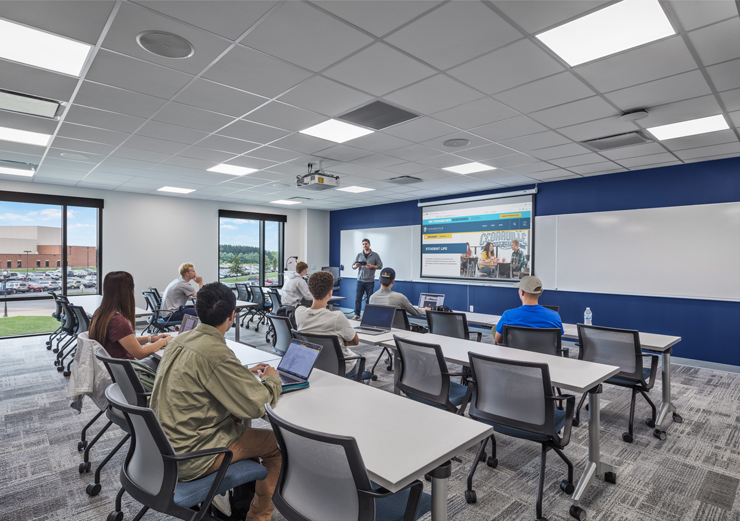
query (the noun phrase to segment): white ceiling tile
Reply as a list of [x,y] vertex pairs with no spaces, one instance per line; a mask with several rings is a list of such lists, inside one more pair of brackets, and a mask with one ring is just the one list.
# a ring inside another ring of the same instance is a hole
[[738,157],[739,153],[731,153],[729,154],[723,154],[689,159],[684,160],[684,163],[689,163],[702,162],[718,160],[722,159]]
[[[455,155],[448,154],[427,158],[417,160],[416,162],[421,164],[440,169],[468,163],[469,159]],[[451,172],[444,172],[444,177],[448,177]]]
[[728,111],[733,111],[740,110],[740,88],[738,89],[731,90],[720,93],[720,97]]
[[371,96],[317,75],[281,96],[279,100],[296,106],[333,117],[365,104],[373,99]]
[[206,132],[213,132],[227,124],[233,121],[233,118],[200,109],[179,103],[171,102],[166,106],[155,116],[155,120],[174,125],[198,130]]
[[575,141],[582,141],[604,137],[638,130],[637,126],[634,122],[623,121],[618,117],[611,117],[558,129],[559,132]]
[[[273,97],[285,91],[311,76],[309,72],[251,49],[237,46],[216,62],[202,77],[242,90],[264,96]],[[249,75],[244,71],[259,71]]]
[[517,112],[490,98],[482,98],[459,106],[441,111],[433,114],[434,118],[463,129],[471,129],[486,124],[517,116]]
[[706,69],[715,87],[718,91],[723,91],[733,89],[740,87],[740,59],[727,62],[711,66]]
[[345,145],[340,144],[320,151],[320,157],[338,161],[352,161],[372,154],[372,152]]
[[198,143],[199,146],[214,150],[232,153],[233,154],[241,154],[258,147],[260,144],[218,135],[210,135]]
[[83,153],[91,153],[105,156],[114,150],[115,146],[75,139],[66,138],[58,135],[53,142],[53,147],[70,151],[75,151]]
[[534,163],[538,162],[537,158],[524,154],[518,154],[518,153],[482,161],[482,163],[499,168],[503,168],[503,169],[519,165]]
[[528,113],[584,98],[593,96],[594,92],[569,72],[564,72],[520,86],[496,95],[496,99],[521,112]]
[[558,128],[605,117],[617,115],[620,111],[609,104],[600,97],[596,96],[565,104],[535,112],[529,114],[530,117],[552,128]]
[[277,101],[273,101],[250,114],[246,117],[249,121],[291,131],[299,131],[313,126],[327,120],[326,117],[313,112],[288,105]]
[[696,69],[697,65],[681,36],[677,35],[672,37],[609,57],[582,65],[575,68],[575,72],[586,80],[600,92],[607,92],[674,75]]
[[737,138],[732,130],[720,131],[685,137],[662,141],[663,145],[670,150],[676,151],[679,150],[690,149],[733,142],[737,142]]
[[169,98],[179,91],[192,79],[191,75],[147,62],[101,49],[97,54],[87,74],[85,79],[145,94]]
[[[215,166],[213,161],[209,161],[180,156],[175,156],[168,159],[160,165],[157,166],[155,170],[171,173],[175,173],[183,175],[199,175],[199,172],[204,172],[209,168]],[[166,168],[167,166],[182,167],[178,171],[172,170]]]
[[520,151],[529,151],[570,143],[571,140],[553,131],[545,131],[547,132],[538,133],[509,140],[502,141],[501,145]]
[[582,175],[614,170],[621,168],[617,164],[610,161],[601,162],[579,166],[574,166],[568,167],[569,170],[575,173]]
[[65,170],[80,171],[88,172],[96,166],[93,164],[67,160],[47,157],[43,162],[43,166],[50,168],[60,168]]
[[[221,129],[218,133],[225,136],[261,144],[265,144],[288,135],[287,131],[249,121],[237,120],[225,128]],[[281,148],[286,148],[290,149],[290,147],[281,146]]]
[[115,2],[111,1],[97,1],[93,3],[86,1],[41,1],[29,2],[24,0],[16,1],[6,1],[2,1],[2,17],[11,20],[55,34],[91,44],[96,43],[103,29]]
[[375,132],[352,140],[352,146],[375,152],[386,152],[413,144],[411,142],[382,132]]
[[370,37],[331,17],[306,3],[298,2],[287,2],[252,31],[241,43],[245,45],[314,71],[319,71],[372,42]]
[[[524,172],[527,176],[533,179],[541,181],[549,181],[555,179],[557,179],[570,174],[567,170],[556,168],[555,169],[544,171],[530,173]],[[515,169],[520,167],[512,167],[512,171],[515,171]]]
[[650,108],[648,117],[638,122],[641,126],[647,128],[715,115],[720,114],[722,111],[715,97],[712,95],[672,103]]
[[557,169],[555,166],[545,162],[535,162],[522,165],[507,167],[507,170],[516,173],[527,175]]
[[318,1],[312,2],[320,7],[377,36],[381,36],[406,23],[440,3],[439,1],[429,1],[423,0],[411,1],[389,2],[383,5],[383,9],[378,9],[378,3],[372,0],[340,1],[329,0],[331,1]]
[[483,56],[448,71],[449,74],[488,94],[494,94],[525,83],[558,73],[564,70],[563,66],[529,40],[523,39],[496,51]]
[[400,148],[387,152],[388,155],[411,161],[415,161],[419,159],[433,157],[441,154],[439,151],[423,145],[415,144]]
[[688,33],[689,38],[696,50],[703,64],[706,66],[734,59],[740,57],[740,17],[735,17],[704,28],[695,30]]
[[[489,141],[471,133],[463,132],[459,132],[428,140],[421,144],[437,150],[441,153],[458,153],[462,154],[465,151],[474,148],[490,144]],[[464,139],[469,141],[469,144],[461,147],[448,147],[442,144],[450,139]]]
[[507,186],[512,186],[526,184],[533,184],[534,182],[531,178],[522,175],[505,172],[500,172],[499,175],[493,176],[484,176],[485,172],[478,174],[472,174],[473,177],[492,181],[499,184]]
[[607,4],[612,3],[611,0],[586,0],[580,1],[558,0],[535,0],[519,1],[500,0],[492,2],[494,5],[524,29],[532,34],[555,25],[578,18]]
[[403,107],[426,114],[463,104],[482,97],[480,93],[462,84],[443,75],[438,75],[385,96],[385,98]]
[[204,79],[199,78],[184,91],[177,96],[177,102],[218,113],[236,117],[241,117],[267,101],[264,97],[258,96]]
[[653,106],[701,96],[711,94],[710,90],[700,71],[696,70],[674,76],[619,90],[606,94],[607,98],[625,112],[644,108],[648,109]]
[[383,132],[396,136],[418,143],[424,142],[424,141],[456,132],[457,129],[447,124],[425,117],[406,122],[385,130]]
[[134,131],[146,121],[144,119],[78,105],[72,105],[67,112],[65,118],[65,122],[75,123],[88,126],[129,133]]
[[356,160],[352,162],[353,164],[367,167],[378,168],[382,168],[393,165],[403,162],[403,161],[397,158],[384,155],[380,154],[375,154],[363,157]]
[[706,25],[738,15],[738,10],[736,4],[733,0],[696,1],[677,0],[672,0],[668,3],[677,16],[684,29],[688,31]]
[[598,163],[605,161],[604,157],[594,153],[581,154],[583,155],[572,156],[550,160],[551,163],[560,167],[567,168],[575,166]]
[[514,150],[498,144],[491,144],[468,149],[463,151],[457,152],[457,154],[473,161],[481,161],[509,155],[510,155],[516,152]]
[[69,101],[77,84],[77,78],[67,76],[43,70],[25,66],[18,63],[0,60],[0,78],[2,78],[1,88],[3,89],[61,101]]
[[187,146],[186,144],[144,136],[134,135],[127,140],[125,146],[130,148],[134,148],[144,150],[148,150],[165,154],[175,154],[182,150]]
[[50,135],[54,133],[58,124],[57,120],[23,114],[19,113],[0,110],[0,126],[21,130],[46,134]]
[[729,115],[735,127],[740,127],[740,111],[730,112]]
[[452,2],[444,5],[403,28],[386,38],[388,42],[440,69],[444,70],[523,37],[521,33],[512,27],[490,9],[480,2]]
[[94,142],[116,146],[121,144],[129,135],[123,133],[68,123],[63,123],[58,132],[58,136]]
[[638,145],[624,147],[612,150],[606,150],[601,152],[602,155],[612,160],[619,161],[620,159],[636,157],[647,155],[652,155],[665,152],[665,148],[659,143],[646,143]]
[[74,101],[75,105],[81,105],[142,118],[148,118],[165,104],[166,100],[152,96],[86,81],[84,81],[81,86]]
[[266,146],[249,151],[248,156],[267,160],[280,162],[289,161],[301,156],[301,152],[295,152],[279,148]]
[[[74,160],[86,163],[96,164],[104,159],[103,155],[88,153],[83,155],[87,156],[87,159],[76,159]],[[65,159],[61,154],[69,151],[57,148],[50,148],[46,155],[47,159],[50,158]]]
[[207,133],[189,128],[184,127],[158,121],[150,121],[135,134],[141,136],[145,136],[179,143],[192,144],[208,136]]
[[519,116],[480,127],[471,131],[476,134],[497,142],[547,130],[545,127],[525,116]]
[[672,154],[666,152],[658,154],[622,159],[615,161],[620,165],[629,168],[667,163],[676,161],[676,157]]
[[435,74],[435,70],[382,43],[377,43],[323,72],[326,76],[374,95],[381,96],[389,92],[406,86]]
[[110,158],[123,158],[154,163],[158,163],[166,160],[173,154],[167,154],[158,152],[125,147],[120,147],[111,154]]
[[177,156],[182,157],[198,159],[205,161],[211,162],[215,165],[226,161],[234,157],[234,154],[226,152],[218,151],[200,147],[201,146],[191,146],[177,153]]
[[301,152],[305,154],[312,154],[335,145],[336,143],[326,140],[298,133],[294,133],[275,141],[272,145],[278,147]]
[[428,169],[427,165],[422,165],[418,163],[408,162],[390,166],[384,169],[396,174],[403,175],[409,175],[413,176]]
[[109,167],[118,167],[127,168],[145,171],[157,166],[157,162],[150,162],[139,159],[134,159],[110,156],[98,166],[101,168],[105,168],[105,171],[109,171],[115,173],[119,173],[118,171],[110,169]]

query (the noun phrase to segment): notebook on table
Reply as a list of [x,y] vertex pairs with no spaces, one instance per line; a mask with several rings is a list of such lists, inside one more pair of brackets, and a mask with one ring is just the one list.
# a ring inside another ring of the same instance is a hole
[[440,306],[444,305],[445,294],[441,294],[421,293],[418,307],[423,308],[429,308],[433,310]]
[[321,345],[300,341],[293,339],[287,348],[277,368],[278,375],[281,381],[283,393],[292,391],[308,387],[308,379],[319,355],[322,349]]
[[394,317],[396,308],[392,306],[384,306],[367,304],[365,308],[360,325],[353,328],[359,333],[370,335],[377,335],[390,332]]

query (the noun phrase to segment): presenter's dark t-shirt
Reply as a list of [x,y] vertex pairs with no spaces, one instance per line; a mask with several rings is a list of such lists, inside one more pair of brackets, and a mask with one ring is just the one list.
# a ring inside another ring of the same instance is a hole
[[105,348],[111,357],[122,359],[135,359],[120,343],[120,340],[125,337],[134,334],[134,330],[128,320],[120,314],[116,314],[112,318],[108,328]]

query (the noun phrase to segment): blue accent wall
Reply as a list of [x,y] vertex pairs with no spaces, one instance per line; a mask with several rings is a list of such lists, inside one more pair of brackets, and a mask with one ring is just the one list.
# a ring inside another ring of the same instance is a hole
[[[740,366],[740,302],[556,291],[546,291],[540,299],[541,304],[559,305],[563,321],[569,323],[581,322],[585,308],[590,306],[594,315],[594,324],[679,336],[683,339],[674,349],[674,356]],[[740,201],[740,158],[727,159],[539,184],[535,210],[537,216],[733,202]],[[447,305],[454,309],[469,309],[472,304],[476,312],[496,314],[521,305],[515,289],[461,284],[447,284],[399,281],[393,287],[416,303],[420,292],[445,293]],[[421,216],[416,200],[364,208],[333,211],[330,215],[330,264],[337,267],[340,262],[340,236],[342,230],[414,225],[420,224]],[[356,279],[342,280],[339,294],[346,297],[348,308],[354,304]],[[421,200],[429,201],[522,190],[531,186],[485,191]],[[707,276],[722,276],[708,268]],[[721,252],[707,251],[708,258]]]

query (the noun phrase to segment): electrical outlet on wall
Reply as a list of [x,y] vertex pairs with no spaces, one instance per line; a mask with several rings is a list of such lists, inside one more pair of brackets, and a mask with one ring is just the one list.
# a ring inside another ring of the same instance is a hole
[[472,304],[470,307],[470,312],[474,312],[474,307]]

